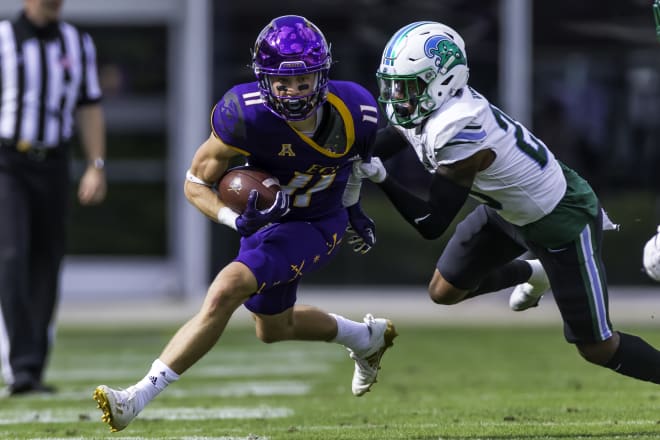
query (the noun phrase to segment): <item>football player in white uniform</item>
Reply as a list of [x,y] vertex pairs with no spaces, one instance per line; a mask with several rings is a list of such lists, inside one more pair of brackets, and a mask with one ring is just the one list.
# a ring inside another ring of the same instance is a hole
[[[545,144],[522,125],[496,107],[468,85],[468,68],[464,41],[454,29],[437,22],[424,21],[409,24],[396,32],[386,46],[378,69],[379,99],[390,125],[379,133],[372,162],[356,162],[353,174],[377,183],[406,220],[428,240],[442,236],[470,195],[480,203],[457,227],[438,261],[429,285],[430,299],[439,304],[454,304],[476,296],[516,285],[509,302],[513,310],[524,310],[535,305],[550,286],[564,322],[564,335],[587,361],[637,379],[660,383],[660,352],[638,337],[614,330],[609,318],[607,284],[601,253],[602,230],[614,227],[601,208],[597,197],[588,183],[576,173],[557,160]],[[410,145],[432,177],[427,200],[411,192],[405,182],[399,184],[388,172],[381,162]],[[527,261],[519,257],[529,250],[539,259]]]
[[[649,239],[644,246],[643,258],[644,270],[649,277],[656,281],[660,281],[660,225],[658,225],[658,233]],[[653,18],[655,21],[655,32],[659,42],[660,40],[660,0],[653,0]]]
[[[660,225],[658,225],[657,233],[646,242],[643,251],[643,264],[645,272],[650,278],[656,281],[660,281]],[[654,0],[652,7],[655,22],[656,32],[656,36],[660,42],[660,0]]]

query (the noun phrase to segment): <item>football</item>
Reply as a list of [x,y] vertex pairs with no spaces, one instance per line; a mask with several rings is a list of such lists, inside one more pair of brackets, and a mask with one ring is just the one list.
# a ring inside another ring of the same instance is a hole
[[258,191],[259,195],[257,199],[257,208],[260,210],[270,207],[274,202],[277,192],[281,189],[278,179],[274,177],[269,173],[259,169],[251,167],[240,166],[228,169],[219,180],[216,188],[219,196],[223,203],[236,212],[240,214],[243,212],[246,206],[250,192],[254,189]]

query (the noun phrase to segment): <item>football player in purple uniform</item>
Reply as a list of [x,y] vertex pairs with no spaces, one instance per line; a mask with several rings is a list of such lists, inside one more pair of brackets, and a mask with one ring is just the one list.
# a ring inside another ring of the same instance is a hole
[[[220,271],[210,286],[200,311],[178,330],[142,380],[122,391],[100,384],[93,393],[103,413],[102,419],[114,431],[123,430],[151,400],[201,358],[216,344],[233,313],[243,304],[255,317],[257,337],[267,343],[288,340],[309,340],[335,342],[346,347],[355,363],[352,391],[357,397],[367,392],[376,380],[381,358],[397,334],[390,320],[365,315],[364,322],[356,322],[311,306],[296,304],[296,293],[301,277],[322,267],[336,254],[349,224],[357,235],[349,241],[357,252],[366,253],[375,242],[375,225],[362,211],[359,204],[360,179],[350,180],[353,160],[368,157],[377,129],[378,117],[376,100],[366,89],[353,82],[329,80],[328,75],[332,60],[329,46],[320,30],[303,16],[287,15],[272,20],[257,37],[252,56],[252,64],[257,82],[235,85],[212,109],[212,133],[195,154],[185,182],[185,193],[190,202],[211,219],[238,231],[242,237],[238,256]],[[226,207],[215,194],[214,185],[229,166],[230,160],[239,155],[245,156],[247,165],[266,170],[279,180],[282,189],[271,206],[262,210],[256,209],[257,193],[253,192],[243,213],[239,214]]]

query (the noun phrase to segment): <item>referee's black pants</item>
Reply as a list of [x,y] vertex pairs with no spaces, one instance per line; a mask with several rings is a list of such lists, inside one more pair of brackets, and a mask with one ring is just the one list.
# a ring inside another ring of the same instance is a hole
[[58,296],[60,265],[65,252],[68,203],[69,165],[65,147],[61,147],[45,157],[19,152],[7,146],[0,149],[0,358],[5,385],[17,387],[30,383],[41,383],[54,334],[53,318]]

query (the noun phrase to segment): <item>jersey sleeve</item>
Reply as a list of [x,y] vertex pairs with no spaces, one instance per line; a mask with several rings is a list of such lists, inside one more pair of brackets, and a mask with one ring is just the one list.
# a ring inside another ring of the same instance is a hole
[[87,32],[79,32],[80,44],[83,64],[82,67],[83,73],[82,77],[83,79],[80,86],[80,93],[78,101],[78,105],[94,104],[102,100],[102,92],[99,81],[96,54],[96,48],[92,38]]
[[375,143],[377,131],[369,131],[362,142],[358,145],[357,152],[362,160],[367,161],[367,162],[371,160],[371,157],[375,155]]
[[246,127],[244,119],[241,115],[244,113],[238,95],[234,89],[230,89],[215,105],[211,113],[211,126],[213,134],[226,144],[231,146],[242,145],[245,143],[246,135]]
[[371,93],[365,88],[359,84],[355,83],[348,83],[351,87],[349,98],[355,106],[354,115],[356,127],[360,134],[358,143],[356,146],[356,153],[360,155],[362,160],[369,161],[374,154],[375,142],[380,120],[379,119],[380,115],[377,102]]
[[447,165],[467,158],[483,148],[487,134],[481,121],[485,107],[481,105],[475,105],[470,101],[461,100],[446,110],[441,112],[429,133],[429,144],[432,145],[434,158],[437,165]]

